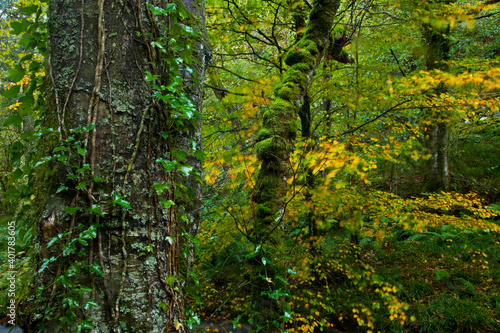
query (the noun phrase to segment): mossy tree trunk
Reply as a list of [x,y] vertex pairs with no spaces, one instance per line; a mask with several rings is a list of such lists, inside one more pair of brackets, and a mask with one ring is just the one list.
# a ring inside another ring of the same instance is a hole
[[[200,120],[196,113],[200,108],[203,92],[202,85],[208,48],[204,38],[204,1],[184,0],[184,7],[193,15],[181,23],[174,20],[174,11],[157,16],[144,0],[51,0],[49,4],[49,40],[46,76],[47,96],[44,126],[53,129],[44,139],[44,155],[51,159],[38,167],[36,195],[39,220],[35,222],[35,244],[33,252],[35,272],[30,295],[20,305],[21,325],[25,332],[69,332],[84,329],[95,332],[186,332],[183,289],[190,258],[188,247],[189,235],[195,234],[200,220],[201,186],[198,180],[202,162],[194,156],[200,145]],[[187,27],[199,32],[202,38],[184,39],[201,65],[190,65],[194,71],[173,67],[171,47],[162,36]],[[167,86],[175,81],[174,72],[182,73],[181,86],[163,92],[164,99],[183,93],[193,101],[191,114],[180,114],[175,106],[155,97],[154,84]],[[156,1],[157,8],[168,8],[167,1]]]
[[305,33],[297,43],[288,53],[285,58],[285,63],[289,66],[284,75],[282,82],[274,90],[275,99],[263,115],[263,122],[262,127],[258,134],[256,151],[261,164],[253,200],[256,204],[256,220],[252,235],[256,244],[263,244],[267,242],[271,244],[281,244],[280,228],[276,226],[278,214],[284,207],[284,198],[286,194],[286,180],[289,170],[289,156],[293,152],[295,140],[300,125],[299,115],[300,107],[307,92],[308,85],[328,45],[333,19],[340,4],[340,0],[319,0],[314,2]]
[[266,264],[268,259],[274,262],[281,255],[284,242],[284,234],[282,226],[282,219],[285,207],[285,199],[287,192],[287,179],[290,169],[289,158],[294,149],[295,141],[300,125],[299,112],[315,70],[328,49],[333,21],[341,0],[316,0],[313,5],[305,31],[300,39],[285,56],[285,62],[288,66],[281,83],[276,86],[274,92],[274,101],[264,113],[262,126],[258,134],[256,150],[257,156],[261,163],[254,193],[252,198],[256,206],[254,227],[249,236],[260,249],[253,260],[256,266],[252,283],[253,287],[252,295],[255,309],[254,326],[263,326],[264,332],[273,332],[280,328],[275,326],[283,321],[279,318],[284,308],[278,297],[271,296],[284,287],[275,277],[283,274],[279,266]]
[[[443,191],[449,190],[449,185],[450,181],[449,177],[448,156],[448,131],[449,111],[445,110],[440,110],[431,108],[424,111],[424,147],[431,156],[427,162],[425,190],[430,192]],[[446,61],[450,60],[450,42],[449,37],[450,29],[448,24],[442,27],[436,27],[425,25],[423,33],[424,39],[427,44],[426,46],[425,61],[427,70],[432,70],[437,69],[443,71],[448,71],[448,66]],[[442,83],[432,92],[436,95],[446,92],[446,88]],[[451,1],[445,1],[447,4]]]

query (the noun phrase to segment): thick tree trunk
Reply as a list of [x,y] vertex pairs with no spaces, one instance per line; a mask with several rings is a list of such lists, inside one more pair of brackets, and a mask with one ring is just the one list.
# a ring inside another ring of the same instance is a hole
[[[49,6],[49,34],[45,126],[55,129],[45,137],[45,154],[52,156],[52,160],[38,167],[37,197],[39,221],[35,223],[35,245],[33,255],[36,267],[31,294],[21,305],[22,326],[25,331],[68,332],[86,328],[94,332],[151,332],[186,331],[182,288],[190,256],[185,250],[187,234],[195,234],[200,220],[201,186],[198,181],[201,163],[193,154],[200,146],[199,116],[180,121],[181,116],[175,107],[156,98],[152,83],[166,86],[174,81],[172,62],[166,61],[173,55],[161,34],[175,33],[173,14],[155,15],[144,0],[51,0]],[[201,38],[197,41],[188,39],[201,66],[191,65],[195,72],[182,71],[184,86],[176,87],[192,98],[196,109],[200,109],[203,91],[201,85],[208,48]],[[194,16],[183,23],[204,35],[204,3],[185,0],[185,6]],[[167,1],[156,2],[157,8],[166,8]],[[156,76],[148,82],[146,72]],[[163,45],[151,45],[155,40]]]
[[[424,118],[424,147],[431,156],[427,162],[427,169],[425,190],[430,192],[441,191],[447,191],[449,187],[448,148],[448,121],[449,113],[444,110],[437,110],[431,109],[425,111]],[[440,29],[433,27],[425,26],[423,35],[427,45],[426,55],[425,56],[426,66],[428,70],[437,69],[447,71],[449,66],[445,62],[450,59],[449,53],[450,49],[449,34],[449,27],[446,26]],[[446,88],[441,84],[435,89],[434,94],[438,95],[445,92]]]

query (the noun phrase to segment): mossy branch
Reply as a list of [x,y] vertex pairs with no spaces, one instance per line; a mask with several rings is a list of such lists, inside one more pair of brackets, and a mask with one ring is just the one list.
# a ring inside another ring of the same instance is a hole
[[254,237],[259,244],[267,240],[271,243],[279,243],[283,240],[281,236],[273,237],[269,234],[281,230],[274,225],[280,220],[275,217],[284,207],[284,198],[286,194],[286,180],[289,167],[288,159],[294,148],[294,142],[300,127],[298,116],[300,108],[315,70],[328,48],[334,18],[341,0],[318,0],[314,2],[304,36],[289,50],[284,59],[285,63],[289,66],[284,75],[282,81],[274,90],[275,98],[269,109],[264,113],[262,127],[259,132],[256,152],[261,164],[253,199],[257,207]]

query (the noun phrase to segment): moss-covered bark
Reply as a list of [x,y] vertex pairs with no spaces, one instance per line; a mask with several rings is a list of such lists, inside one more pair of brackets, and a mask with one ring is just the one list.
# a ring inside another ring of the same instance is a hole
[[322,58],[330,40],[330,30],[332,26],[333,19],[340,4],[340,0],[319,0],[314,2],[304,35],[291,49],[285,57],[285,63],[289,66],[284,75],[281,83],[276,87],[274,92],[275,98],[268,110],[263,114],[263,125],[258,134],[258,142],[256,148],[257,156],[262,163],[259,171],[256,189],[253,198],[256,205],[256,225],[253,232],[255,243],[260,244],[267,242],[277,245],[282,242],[282,235],[280,235],[280,228],[276,228],[276,220],[280,211],[283,207],[283,199],[286,194],[286,179],[289,168],[288,159],[294,148],[294,141],[300,126],[299,114],[300,106],[307,92],[307,88],[316,67]]
[[[150,45],[158,34],[157,23],[169,24],[167,16],[153,19],[145,1],[101,0],[51,0],[49,4],[49,35],[47,77],[47,108],[44,115],[46,126],[57,130],[45,138],[44,153],[55,156],[54,147],[65,147],[59,153],[67,158],[67,165],[54,160],[39,167],[37,177],[37,196],[39,220],[35,222],[35,244],[33,252],[35,271],[30,295],[20,305],[21,325],[25,331],[62,332],[76,331],[86,320],[94,326],[93,332],[150,332],[187,331],[184,321],[183,271],[189,266],[189,258],[182,257],[183,231],[195,234],[200,220],[201,188],[196,178],[202,163],[193,156],[193,145],[200,147],[200,121],[195,117],[183,126],[172,126],[171,112],[153,97],[153,88],[145,79],[146,71],[158,75],[159,84],[168,85],[168,68],[163,59],[166,55]],[[200,111],[203,89],[198,82],[202,82],[208,50],[204,42],[192,40],[200,65],[194,68],[195,80],[185,79],[186,91]],[[185,7],[194,14],[194,20],[187,22],[204,35],[204,2],[186,0]],[[157,159],[168,161],[180,159],[194,168],[188,176],[175,170],[164,169]],[[98,230],[83,242],[74,242],[74,250],[68,251],[75,236],[95,225]],[[56,259],[42,270],[44,261],[51,258]],[[61,326],[61,318],[71,319],[67,326]],[[61,240],[49,246],[50,240],[59,235]],[[161,200],[175,202],[175,206],[162,205]],[[166,188],[157,192],[154,187],[161,184]],[[155,4],[164,8],[167,2],[160,1]]]
[[[280,300],[270,296],[274,291],[284,288],[275,277],[284,274],[278,265],[274,265],[258,268],[262,264],[264,256],[270,256],[273,261],[279,257],[284,243],[284,235],[280,219],[284,206],[287,189],[287,178],[289,170],[289,156],[293,152],[295,139],[301,124],[299,117],[299,111],[315,69],[326,52],[328,46],[333,19],[340,4],[340,0],[318,0],[314,2],[304,34],[285,56],[285,62],[288,66],[281,83],[276,86],[274,92],[274,101],[264,113],[262,126],[258,134],[256,149],[257,156],[261,162],[253,198],[256,205],[255,218],[255,226],[251,234],[254,244],[263,246],[254,259],[257,272],[252,279],[254,308],[256,312],[254,318],[254,325],[264,327],[264,332],[273,332],[280,328],[275,326],[282,321],[281,314],[284,304],[280,304]],[[270,277],[274,281],[270,284],[262,276]],[[265,276],[260,270],[265,269]]]

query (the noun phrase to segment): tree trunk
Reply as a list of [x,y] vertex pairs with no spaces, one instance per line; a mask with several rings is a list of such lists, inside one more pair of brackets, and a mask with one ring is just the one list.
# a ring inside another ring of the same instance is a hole
[[[424,147],[431,156],[427,162],[427,166],[425,190],[430,192],[443,191],[449,190],[448,146],[448,124],[449,112],[443,110],[429,109],[424,112]],[[450,28],[448,24],[440,28],[424,25],[423,38],[427,44],[426,47],[425,59],[427,70],[438,69],[444,71],[448,71],[448,66],[445,61],[450,60],[450,42],[449,38]],[[436,96],[447,91],[444,85],[440,84],[433,92]],[[448,3],[453,1],[445,0],[444,2]]]
[[[282,297],[274,296],[283,292],[285,287],[282,282],[284,271],[276,262],[283,254],[284,231],[281,226],[284,213],[287,190],[287,179],[289,172],[289,158],[294,149],[295,140],[299,127],[299,112],[315,70],[328,48],[333,21],[341,0],[315,0],[313,5],[305,31],[301,38],[286,55],[285,62],[288,66],[282,81],[274,90],[275,100],[264,113],[262,127],[257,136],[256,152],[261,164],[257,178],[256,187],[252,198],[256,206],[254,227],[249,236],[259,250],[253,259],[255,265],[252,281],[252,297],[255,311],[253,319],[254,328],[261,326],[264,332],[273,332],[282,329],[284,303]],[[305,120],[306,115],[302,115],[303,121]],[[272,263],[266,264],[270,258]]]
[[[20,306],[21,327],[26,331],[69,332],[85,329],[95,332],[186,332],[183,289],[191,257],[188,250],[189,234],[194,235],[200,221],[201,185],[198,181],[202,163],[195,157],[196,150],[200,149],[200,126],[199,113],[203,91],[202,86],[208,46],[204,37],[204,3],[187,0],[183,3],[193,17],[187,18],[185,9],[168,7],[167,2],[159,1],[155,10],[141,0],[50,0],[48,28],[49,33],[48,64],[46,72],[47,100],[44,118],[46,128],[52,128],[44,139],[45,164],[38,166],[36,193],[39,219],[35,224],[35,244],[33,252],[35,273],[30,294]],[[192,47],[193,52],[174,50],[173,42],[166,37],[177,38],[177,43],[185,43],[183,50]],[[194,40],[186,27],[191,27],[203,37]],[[193,72],[185,68],[195,57],[201,65],[191,65]],[[185,58],[182,66],[171,61],[176,57]],[[170,84],[172,89],[157,91]],[[183,100],[184,110],[176,102]]]

